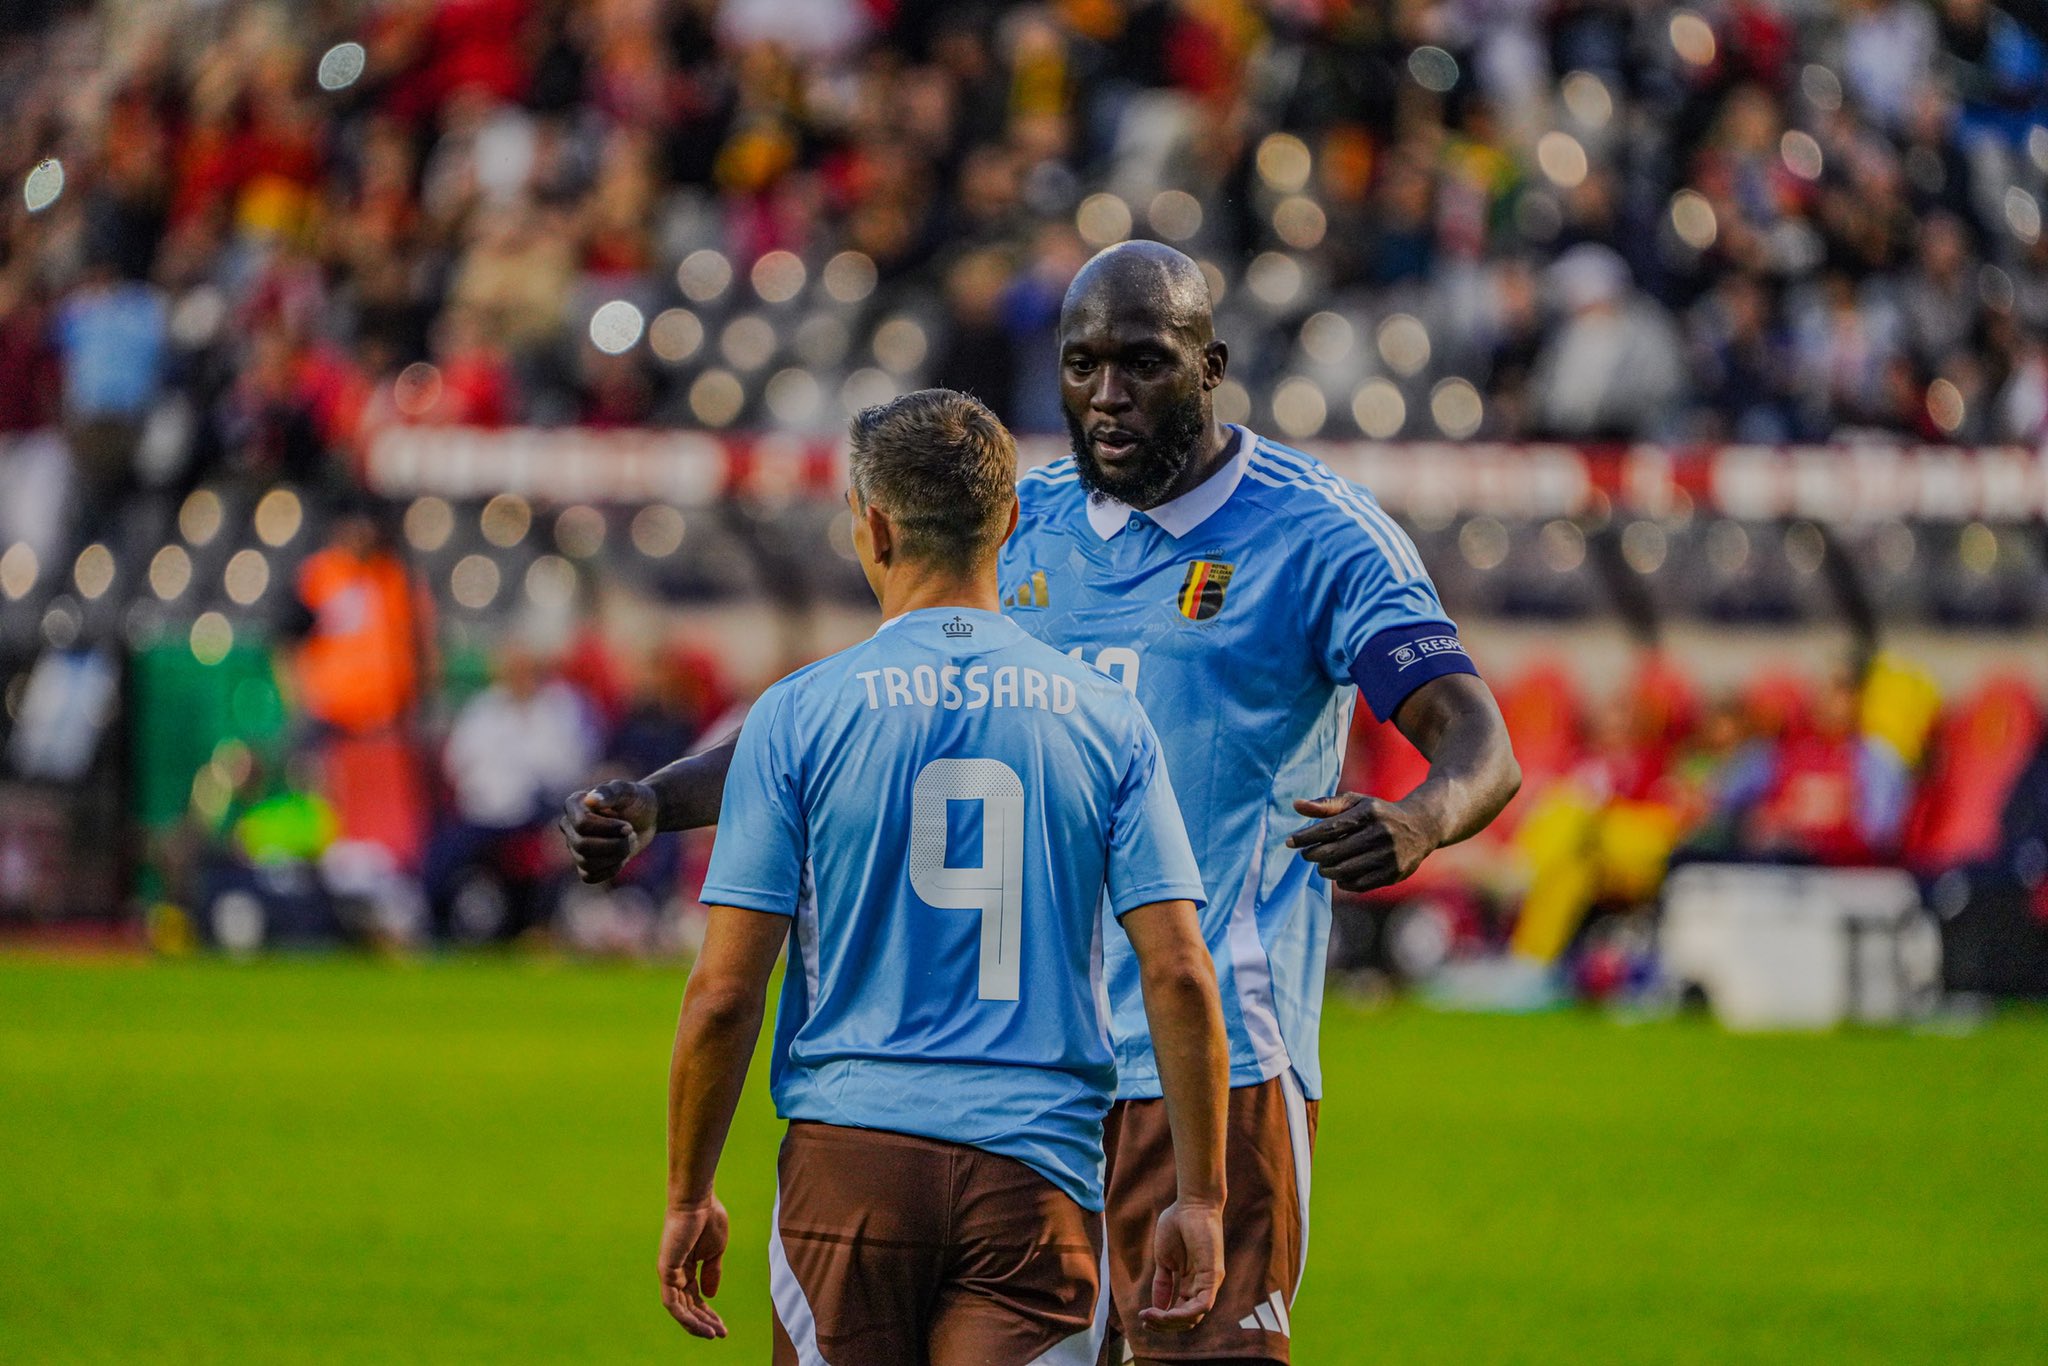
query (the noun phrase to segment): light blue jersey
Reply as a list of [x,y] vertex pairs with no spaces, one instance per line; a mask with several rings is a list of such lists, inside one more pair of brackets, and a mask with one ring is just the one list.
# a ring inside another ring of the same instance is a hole
[[[1362,689],[1375,714],[1386,719],[1422,682],[1473,668],[1409,538],[1367,493],[1311,458],[1233,427],[1233,455],[1219,472],[1187,494],[1148,512],[1086,498],[1070,458],[1030,472],[1020,481],[1021,517],[1000,561],[1005,609],[1021,627],[1130,686],[1154,718],[1210,901],[1202,925],[1217,966],[1231,1049],[1233,1087],[1255,1084],[1293,1068],[1307,1097],[1321,1096],[1318,1038],[1330,917],[1329,885],[1284,839],[1307,821],[1292,810],[1293,799],[1330,795],[1336,788],[1355,698]],[[1159,1085],[1128,942],[1112,933],[1105,944],[1122,1097],[1157,1097]]]
[[888,622],[872,639],[792,674],[766,691],[747,716],[727,778],[718,836],[702,900],[796,918],[777,1024],[770,1087],[784,1118],[880,1129],[966,1144],[1028,1163],[1092,1211],[1102,1208],[1102,1124],[1116,1084],[1105,990],[1101,906],[1119,915],[1158,900],[1203,900],[1201,882],[1152,728],[1140,706],[1114,682],[1036,641],[996,613],[947,608],[910,612]]

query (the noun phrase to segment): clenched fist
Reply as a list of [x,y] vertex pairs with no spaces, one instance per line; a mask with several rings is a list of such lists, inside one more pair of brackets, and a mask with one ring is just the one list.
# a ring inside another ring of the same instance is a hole
[[1404,805],[1354,793],[1342,793],[1330,797],[1295,801],[1297,813],[1321,819],[1292,833],[1288,841],[1334,885],[1348,892],[1361,893],[1396,883],[1409,877],[1442,841],[1423,816]]
[[579,876],[586,883],[602,883],[616,876],[627,862],[648,845],[654,835],[659,806],[654,791],[645,784],[620,780],[574,794],[567,800],[560,823]]

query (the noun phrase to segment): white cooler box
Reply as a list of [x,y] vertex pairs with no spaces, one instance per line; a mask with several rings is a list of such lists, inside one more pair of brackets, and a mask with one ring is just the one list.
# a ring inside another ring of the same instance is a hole
[[1718,1020],[1733,1030],[1827,1029],[1848,1020],[1894,1022],[1924,1015],[1933,1006],[1940,981],[1940,940],[1936,923],[1920,903],[1917,886],[1908,874],[1894,869],[1825,869],[1760,865],[1692,864],[1675,871],[1667,881],[1659,940],[1662,970],[1669,981],[1702,988]]

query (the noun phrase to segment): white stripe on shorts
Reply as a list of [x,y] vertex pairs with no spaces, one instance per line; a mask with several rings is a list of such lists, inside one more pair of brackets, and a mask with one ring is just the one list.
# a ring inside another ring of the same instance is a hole
[[1291,1067],[1281,1074],[1281,1085],[1286,1111],[1298,1193],[1301,1234],[1296,1284],[1287,1297],[1290,1307],[1299,1290],[1301,1273],[1305,1271],[1310,1222],[1311,1150],[1305,1096]]
[[771,1219],[769,1242],[771,1297],[777,1317],[796,1349],[800,1366],[828,1366],[817,1345],[815,1321],[806,1296],[788,1260],[780,1233],[780,1197],[778,1193]]

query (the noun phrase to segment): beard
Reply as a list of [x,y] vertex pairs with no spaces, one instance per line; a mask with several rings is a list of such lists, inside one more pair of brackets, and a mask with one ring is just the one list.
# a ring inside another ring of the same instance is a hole
[[1201,392],[1195,392],[1162,415],[1152,435],[1140,441],[1130,457],[1115,472],[1105,468],[1095,455],[1082,425],[1070,412],[1066,416],[1080,484],[1091,500],[1112,499],[1138,509],[1154,507],[1167,498],[1195,458],[1207,426]]

